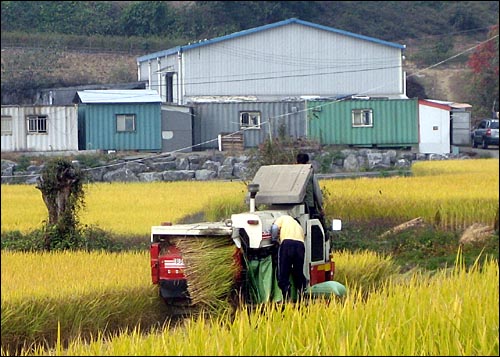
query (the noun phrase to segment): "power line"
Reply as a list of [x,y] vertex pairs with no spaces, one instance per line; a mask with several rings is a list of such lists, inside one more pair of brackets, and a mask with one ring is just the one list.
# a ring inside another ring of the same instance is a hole
[[426,70],[436,67],[441,64],[442,64],[462,55],[475,49],[485,44],[486,43],[491,41],[498,37],[500,35],[496,35],[486,40],[461,52],[446,59],[436,63],[421,70],[416,72],[411,75],[407,76],[410,77],[416,75]]
[[[331,75],[335,75],[351,73],[364,72],[369,72],[401,67],[399,64],[395,66],[390,66],[369,68],[352,70],[340,71],[334,71],[322,72],[299,74],[295,74],[274,76],[272,75],[263,77],[221,80],[211,80],[195,82],[184,82],[183,84],[186,86],[190,86],[206,84],[230,83],[241,82],[245,82],[267,80],[271,80],[288,78],[311,77],[316,76]],[[161,87],[157,84],[150,87]]]

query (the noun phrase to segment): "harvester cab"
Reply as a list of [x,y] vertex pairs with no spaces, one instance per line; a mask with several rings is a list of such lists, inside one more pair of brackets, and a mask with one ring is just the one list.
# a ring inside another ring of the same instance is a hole
[[305,235],[305,261],[303,269],[307,282],[306,291],[313,295],[333,294],[339,296],[345,295],[345,287],[334,280],[335,266],[331,249],[331,232],[341,229],[341,220],[332,220],[330,228],[324,227],[320,219],[310,217],[306,210],[304,201],[308,184],[312,178],[313,172],[311,164],[295,164],[291,165],[266,165],[259,168],[248,188],[245,200],[249,207],[249,211],[235,214],[221,222],[214,222],[153,226],[151,233],[151,266],[152,282],[159,285],[160,296],[169,304],[185,304],[189,305],[191,298],[185,273],[187,269],[179,239],[227,238],[228,244],[235,245],[235,258],[243,273],[241,280],[240,292],[246,301],[253,303],[261,303],[271,301],[280,301],[282,296],[276,280],[276,265],[278,244],[271,231],[272,224],[277,217],[286,214],[295,218],[303,228]]

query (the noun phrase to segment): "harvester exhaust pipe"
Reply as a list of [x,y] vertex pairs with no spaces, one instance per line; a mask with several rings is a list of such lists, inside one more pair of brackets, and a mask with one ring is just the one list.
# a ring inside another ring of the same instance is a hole
[[250,206],[250,212],[255,212],[255,199],[256,195],[259,190],[259,184],[254,183],[250,183],[249,185],[248,183],[248,190],[250,194],[250,198],[249,202]]

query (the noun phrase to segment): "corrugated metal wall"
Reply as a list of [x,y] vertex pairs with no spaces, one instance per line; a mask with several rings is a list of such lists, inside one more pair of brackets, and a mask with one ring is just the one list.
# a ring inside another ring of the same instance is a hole
[[261,114],[261,124],[260,129],[249,129],[243,131],[245,148],[257,147],[261,143],[271,134],[273,137],[277,137],[281,126],[283,127],[286,135],[295,138],[304,138],[306,135],[306,120],[305,101],[284,101],[282,102],[253,102],[219,103],[194,103],[194,144],[200,149],[209,149],[218,148],[218,135],[222,133],[231,133],[240,131],[239,119],[241,111],[259,111]]
[[[1,151],[55,151],[78,150],[78,136],[77,105],[71,105],[69,106],[2,106],[1,109],[2,116],[8,116],[12,117],[12,135],[1,135]],[[46,133],[28,133],[27,120],[27,115],[47,115],[47,122]]]
[[400,49],[371,42],[332,32],[295,24],[291,24],[212,44],[189,50],[183,54],[184,69],[185,96],[214,95],[284,95],[288,96],[313,95],[327,96],[351,94],[377,95],[403,93],[402,62]]
[[175,103],[180,95],[179,91],[180,89],[178,82],[179,78],[177,74],[180,70],[178,61],[177,54],[168,55],[165,53],[169,53],[173,51],[160,51],[155,58],[155,56],[146,60],[138,61],[138,81],[149,81],[148,89],[156,90],[162,99],[163,102],[167,102],[167,91],[165,75],[168,73],[173,73],[173,80],[172,95]]
[[[161,103],[153,103],[151,104],[86,104],[84,117],[85,123],[85,149],[90,150],[100,149],[101,150],[136,150],[161,151]],[[136,132],[124,132],[118,133],[116,130],[116,114],[136,114]]]
[[[396,100],[381,99],[377,100],[314,101],[307,102],[308,114],[308,135],[310,139],[317,140],[324,145],[392,146],[418,145],[418,99]],[[352,127],[352,109],[371,109],[373,113],[373,127]]]
[[452,110],[451,117],[452,115],[452,145],[470,145],[471,141],[471,112],[468,111]]
[[192,107],[187,107],[168,105],[162,105],[161,109],[162,121],[162,152],[172,152],[176,151],[183,152],[192,152],[193,135],[192,120],[193,122],[192,111]]

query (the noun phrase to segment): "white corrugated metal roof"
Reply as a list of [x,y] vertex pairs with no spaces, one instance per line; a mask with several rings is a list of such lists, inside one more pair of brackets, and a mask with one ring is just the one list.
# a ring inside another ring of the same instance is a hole
[[454,108],[472,108],[472,105],[471,105],[467,103],[461,103],[453,102],[451,106]]
[[465,103],[460,103],[448,101],[439,100],[429,99],[425,99],[428,101],[440,104],[447,105],[453,108],[469,108],[473,107],[469,104]]
[[139,89],[137,90],[88,90],[78,91],[77,93],[82,103],[150,103],[161,102],[161,98],[157,92],[153,90],[145,90]]

